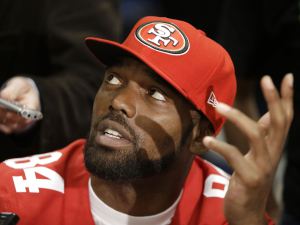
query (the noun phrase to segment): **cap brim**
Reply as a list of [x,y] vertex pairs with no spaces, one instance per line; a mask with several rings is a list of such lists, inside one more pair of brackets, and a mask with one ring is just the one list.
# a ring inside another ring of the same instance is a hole
[[128,56],[133,55],[139,58],[137,55],[128,48],[125,46],[119,43],[112,41],[104,39],[93,37],[89,37],[85,39],[85,42],[90,51],[105,65],[110,65],[116,62],[116,58],[117,59],[123,56]]
[[157,73],[165,80],[178,90],[183,96],[187,97],[187,96],[184,90],[171,79],[170,80],[169,76],[162,71],[155,65],[150,61],[142,56],[138,53],[124,45],[117,42],[112,41],[95,37],[89,37],[85,39],[85,42],[90,51],[105,65],[109,66],[116,62],[116,60],[120,59],[121,57],[132,56],[137,58],[143,62],[151,68]]

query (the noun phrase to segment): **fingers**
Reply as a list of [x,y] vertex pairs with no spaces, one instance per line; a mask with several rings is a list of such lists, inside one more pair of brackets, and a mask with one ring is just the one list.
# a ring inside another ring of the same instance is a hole
[[293,114],[293,78],[292,74],[287,74],[284,78],[282,82],[281,89],[281,93],[282,97],[281,98],[271,79],[269,76],[264,76],[261,81],[261,85],[264,96],[269,110],[270,124],[268,132],[268,139],[273,141],[268,144],[272,150],[272,155],[280,157],[281,153],[291,122]]
[[266,131],[255,121],[251,119],[243,113],[238,110],[227,105],[223,103],[219,103],[216,109],[219,113],[225,117],[236,126],[240,129],[242,133],[246,136],[249,141],[249,145],[253,148],[253,153],[254,157],[256,157],[258,161],[265,162],[263,161],[269,159],[268,154],[267,150],[266,152],[267,147],[264,138]]
[[281,92],[283,107],[286,113],[286,116],[289,123],[292,121],[294,113],[293,110],[293,87],[294,79],[293,74],[289,73],[283,78],[283,80],[281,86]]
[[[8,80],[3,88],[0,92],[0,97],[19,104],[24,106],[30,109],[37,110],[41,110],[41,105],[39,97],[39,93],[33,81],[26,77],[14,77]],[[0,131],[6,134],[18,133],[23,131],[32,125],[34,121],[25,119],[21,116],[16,113],[6,109],[0,107]]]
[[26,80],[28,78],[22,77],[13,77],[7,81],[4,87],[1,91],[0,97],[13,101],[17,101],[20,100],[20,97],[29,91],[31,87],[30,86]]
[[[234,146],[216,139],[217,138],[209,137],[211,136],[207,136],[203,138],[203,143],[207,148],[212,150],[218,153],[223,156],[229,165],[230,165],[241,180],[248,185],[251,186],[255,185],[258,179],[258,177],[262,169],[258,169],[259,167],[247,160],[245,158],[241,152]],[[265,167],[260,167],[263,168]]]
[[209,149],[211,149],[216,152],[223,156],[228,163],[234,168],[238,170],[244,168],[244,164],[240,162],[244,161],[243,160],[243,156],[237,148],[231,145],[224,142],[219,141],[216,139],[210,136],[207,136],[203,138],[203,144]]
[[[283,147],[293,115],[293,76],[289,74],[283,78],[281,89],[281,98],[278,92],[269,76],[264,76],[261,81],[262,90],[269,110],[258,122],[254,121],[238,110],[231,107],[223,103],[219,103],[216,110],[239,128],[249,141],[249,145],[251,146],[250,153],[245,156],[247,157],[251,156],[253,163],[255,162],[258,168],[263,168],[267,161],[272,165],[276,166],[280,158]],[[236,169],[242,169],[243,165],[238,162],[234,162],[233,158],[240,161],[244,163],[251,160],[243,160],[242,155],[237,156],[238,150],[232,146],[224,143],[223,144],[217,143],[219,144],[211,146],[213,151],[214,150],[218,152]],[[235,158],[232,156],[232,152],[235,152]]]
[[24,105],[28,108],[36,110],[40,110],[41,109],[41,105],[39,96],[39,92],[34,82],[30,78],[24,77],[14,77],[7,81],[6,85],[4,87],[1,91],[0,93],[0,97],[8,100],[17,102],[22,105]]
[[13,112],[5,112],[7,113],[2,113],[0,119],[0,131],[6,134],[18,133],[22,131],[34,122],[34,121],[27,120]]
[[274,138],[281,138],[282,135],[278,136],[281,132],[275,132],[276,130],[281,129],[282,129],[286,121],[285,120],[284,112],[283,107],[280,100],[279,94],[274,85],[270,77],[268,76],[264,76],[261,81],[261,85],[264,97],[266,101],[270,114],[270,119],[271,123],[270,130],[271,131],[273,135],[277,134]]

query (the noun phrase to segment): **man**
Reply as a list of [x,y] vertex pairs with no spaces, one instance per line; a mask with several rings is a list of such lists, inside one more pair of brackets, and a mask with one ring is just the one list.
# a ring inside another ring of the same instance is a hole
[[[262,78],[262,87],[270,111],[257,123],[237,110],[232,108],[236,87],[233,65],[228,54],[223,48],[186,22],[162,17],[145,17],[138,21],[123,44],[97,38],[87,38],[86,42],[91,51],[107,66],[104,82],[95,97],[90,134],[87,141],[81,140],[73,143],[62,150],[26,158],[6,160],[0,167],[2,181],[0,185],[0,211],[13,211],[21,217],[20,224],[149,224],[170,224],[175,225],[196,224],[274,224],[265,213],[266,201],[271,187],[274,174],[292,118],[292,91],[293,75],[288,75],[283,79],[280,98],[269,76]],[[235,147],[217,140],[213,136],[219,132],[227,117],[248,137],[251,148],[245,158]],[[224,156],[235,171],[229,182],[229,177],[222,171],[195,155],[208,148],[212,149]]]

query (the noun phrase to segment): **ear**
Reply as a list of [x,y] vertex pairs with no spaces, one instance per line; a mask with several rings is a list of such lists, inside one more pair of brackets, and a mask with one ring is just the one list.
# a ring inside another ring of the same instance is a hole
[[209,128],[211,127],[210,122],[199,113],[200,112],[195,111],[193,113],[192,111],[192,116],[194,125],[192,133],[192,142],[190,147],[190,151],[195,154],[201,155],[202,154],[209,150],[204,146],[203,141],[202,141],[205,136],[210,135],[212,134],[212,130]]

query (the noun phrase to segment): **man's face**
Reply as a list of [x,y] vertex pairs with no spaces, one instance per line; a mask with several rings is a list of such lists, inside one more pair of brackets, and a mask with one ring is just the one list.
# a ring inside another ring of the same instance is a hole
[[95,98],[93,111],[91,131],[86,145],[85,154],[85,161],[87,169],[93,174],[103,179],[123,181],[146,177],[160,173],[166,169],[178,159],[187,147],[193,127],[193,125],[190,113],[192,107],[187,101],[156,74],[142,63],[136,60],[127,58],[123,60],[118,64],[107,69],[104,80]]

